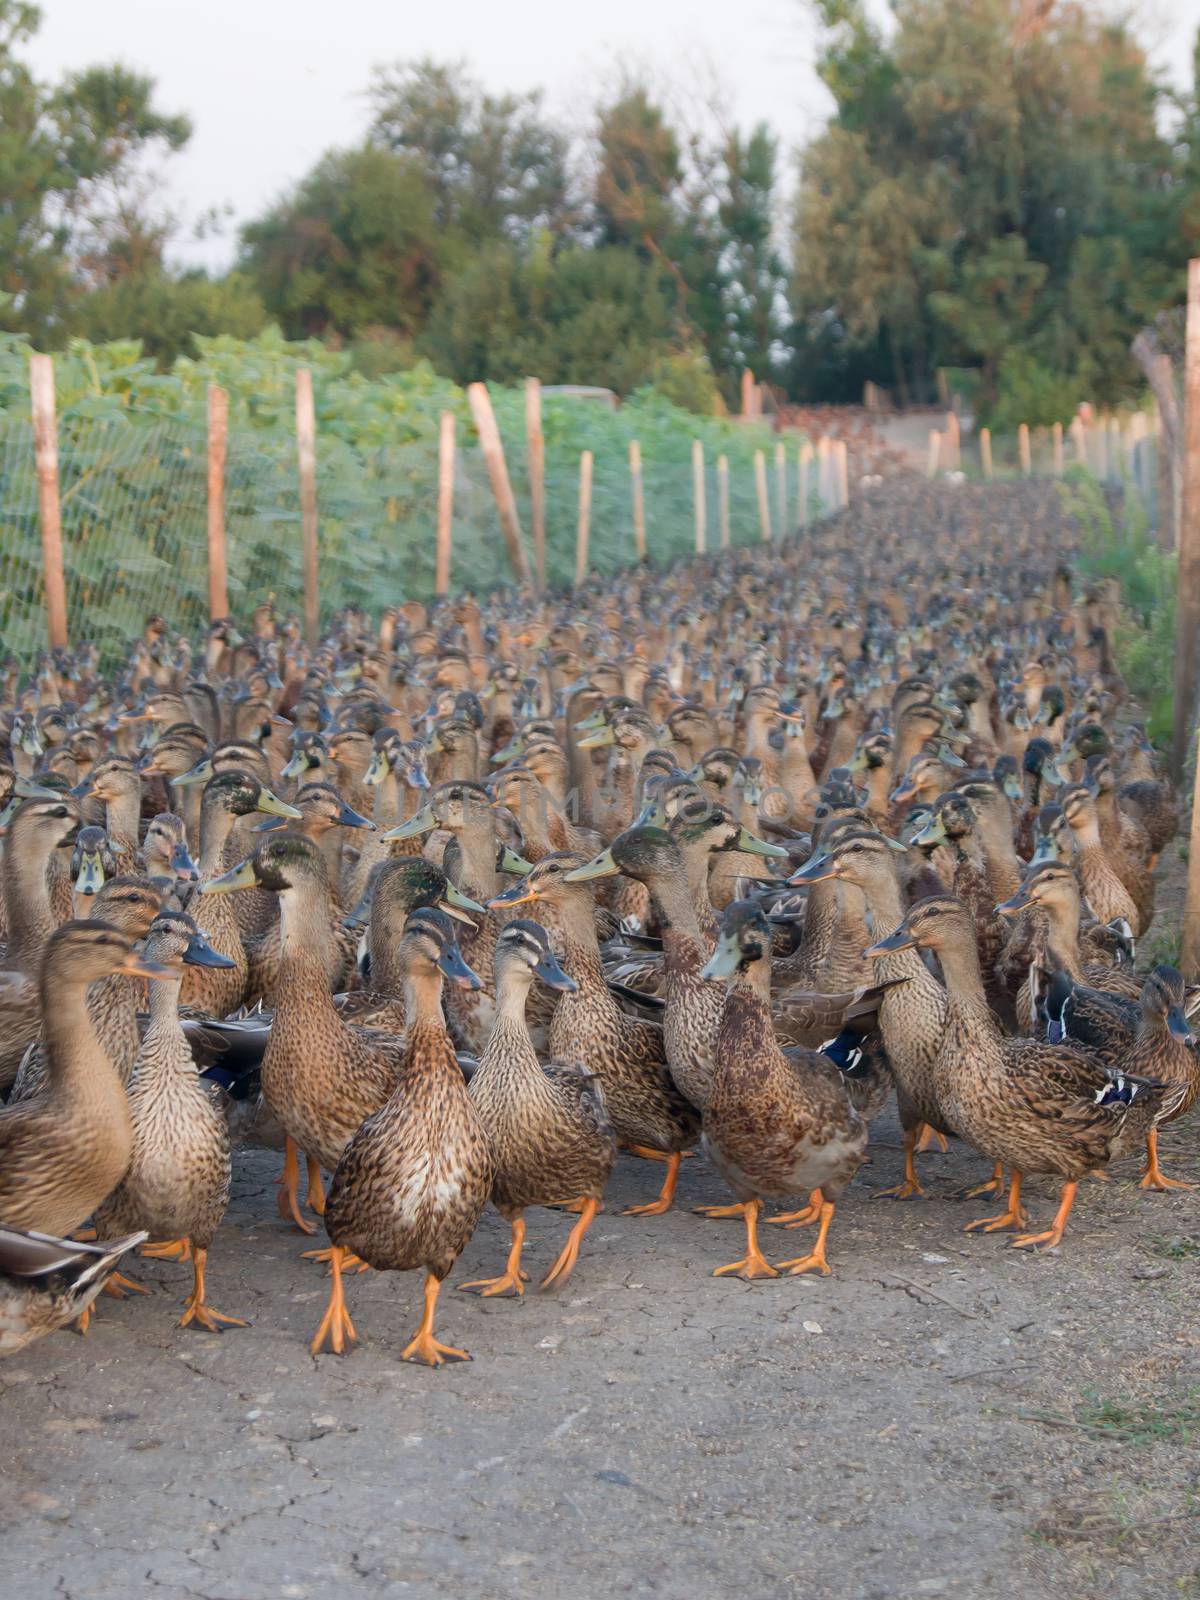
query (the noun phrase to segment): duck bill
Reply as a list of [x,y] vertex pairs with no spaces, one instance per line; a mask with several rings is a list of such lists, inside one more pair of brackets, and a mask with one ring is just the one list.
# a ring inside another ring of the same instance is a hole
[[302,813],[298,808],[283,801],[273,794],[270,790],[264,787],[259,790],[256,802],[256,810],[269,815],[296,820],[302,819]]
[[211,760],[206,758],[181,775],[171,780],[173,787],[186,786],[207,783],[213,775],[213,768]]
[[739,831],[736,843],[736,847],[738,851],[768,858],[777,859],[786,857],[787,852],[783,847],[772,844],[754,834],[744,826]]
[[1059,852],[1053,840],[1046,836],[1040,836],[1036,839],[1035,848],[1030,862],[1031,866],[1059,859]]
[[253,889],[259,886],[252,859],[247,859],[216,878],[202,885],[200,892],[204,895],[224,893]]
[[818,853],[810,857],[788,880],[789,886],[809,885],[838,876],[834,860],[826,853]]
[[288,819],[277,817],[270,817],[259,823],[254,824],[250,831],[257,834],[283,830],[288,826]]
[[16,796],[22,799],[30,798],[41,799],[58,799],[62,797],[59,791],[40,784],[31,779],[17,775],[14,781],[13,792]]
[[291,757],[281,771],[281,777],[285,779],[292,779],[300,776],[308,768],[308,759],[304,753],[297,753]]
[[533,969],[536,976],[551,989],[561,992],[570,993],[577,992],[578,984],[564,970],[552,952],[546,951]]
[[131,951],[116,970],[123,975],[160,981],[170,979],[175,975],[169,967],[148,960],[136,952]]
[[103,887],[105,876],[101,859],[99,854],[87,853],[82,857],[80,869],[74,884],[75,893],[85,896],[93,896]]
[[523,881],[512,886],[487,902],[487,909],[507,908],[536,901],[540,898],[537,888]]
[[377,826],[374,821],[360,814],[347,804],[343,802],[337,818],[337,824],[346,827],[375,831]]
[[[82,780],[69,790],[70,795],[77,799],[90,798],[94,792],[90,777]],[[14,793],[18,792],[14,784]]]
[[387,770],[387,761],[383,752],[377,750],[374,754],[362,781],[368,786],[375,787],[383,783]]
[[723,936],[719,941],[713,953],[700,972],[701,978],[717,981],[724,981],[734,976],[738,970],[740,962],[740,951],[736,940],[729,936]]
[[193,882],[198,881],[198,869],[185,844],[180,844],[175,849],[170,858],[170,867],[177,877],[184,881]]
[[564,882],[582,882],[619,875],[620,870],[614,858],[610,847],[599,854],[586,864],[570,871],[564,875]]
[[605,726],[587,733],[577,741],[577,748],[584,750],[589,750],[607,747],[616,744],[615,735],[611,727]]
[[1172,1006],[1167,1014],[1167,1026],[1170,1036],[1174,1039],[1189,1046],[1195,1043],[1195,1035],[1191,1029],[1186,1016],[1181,1006]]
[[463,893],[449,882],[444,895],[438,903],[440,909],[456,920],[474,928],[475,924],[469,913],[480,915],[486,914],[486,907]]
[[523,752],[523,743],[519,738],[515,738],[494,753],[490,758],[491,764],[501,766],[518,759]]
[[653,827],[661,830],[666,828],[669,820],[665,806],[660,800],[645,805],[631,826],[633,828]]
[[1019,781],[1014,776],[1010,775],[1003,780],[1002,788],[1005,795],[1008,799],[1016,803],[1022,802],[1024,798],[1023,790]]
[[507,846],[503,846],[500,852],[497,870],[503,874],[525,876],[532,870],[533,864]]
[[466,962],[457,944],[452,944],[444,946],[438,959],[438,965],[447,980],[457,987],[470,990],[478,990],[482,988],[482,981]]
[[437,827],[437,820],[431,807],[425,805],[409,820],[382,834],[382,839],[386,841],[413,838],[432,831]]
[[916,792],[914,785],[901,784],[893,788],[889,796],[889,802],[893,804],[901,804],[913,798]]
[[219,952],[207,941],[201,933],[197,932],[190,940],[183,953],[183,960],[186,964],[218,969],[233,969],[236,963]]
[[586,735],[603,729],[606,725],[604,711],[597,711],[575,723],[575,733]]
[[866,959],[916,948],[917,942],[907,928],[902,925],[892,935],[869,946],[863,953]]
[[940,817],[935,817],[920,830],[912,839],[912,844],[917,847],[933,846],[944,841],[946,837],[944,825]]
[[1014,918],[1033,904],[1033,898],[1022,891],[1018,892],[1005,901],[998,904],[994,907],[995,914],[1008,918]]

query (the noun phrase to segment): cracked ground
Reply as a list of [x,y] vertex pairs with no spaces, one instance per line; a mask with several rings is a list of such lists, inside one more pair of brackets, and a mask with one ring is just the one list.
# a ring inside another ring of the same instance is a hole
[[[929,1198],[902,1203],[870,1197],[900,1176],[899,1133],[890,1112],[876,1124],[871,1160],[840,1205],[829,1241],[834,1276],[748,1283],[709,1275],[742,1252],[741,1224],[701,1220],[689,1207],[728,1198],[700,1157],[684,1162],[678,1208],[663,1218],[622,1218],[619,1208],[651,1196],[662,1168],[624,1157],[571,1280],[559,1294],[489,1302],[446,1290],[438,1333],[473,1352],[474,1363],[433,1372],[398,1360],[420,1314],[418,1275],[351,1276],[346,1292],[361,1342],[350,1357],[309,1356],[307,1346],[325,1303],[323,1268],[299,1258],[309,1242],[275,1216],[275,1154],[239,1151],[232,1206],[210,1255],[209,1292],[217,1308],[254,1324],[220,1336],[175,1326],[191,1269],[157,1261],[132,1265],[150,1295],[100,1301],[91,1334],[58,1333],[0,1368],[8,1472],[2,1516],[8,1593],[85,1600],[152,1595],[168,1600],[301,1600],[359,1596],[552,1600],[607,1594],[696,1600],[732,1594],[850,1600],[932,1596],[1133,1597],[1200,1594],[1200,1458],[1189,1438],[1200,1422],[1200,1197],[1139,1193],[1132,1163],[1083,1188],[1063,1248],[1040,1258],[1006,1250],[1003,1239],[960,1232],[989,1202],[956,1197],[986,1173],[966,1148],[921,1158]],[[490,1209],[449,1282],[499,1271],[508,1229]],[[567,1234],[569,1218],[531,1212],[527,1258],[535,1286]],[[1197,1116],[1163,1137],[1166,1170],[1200,1180]],[[795,1257],[806,1234],[763,1228],[768,1258]],[[1035,1222],[1052,1215],[1054,1190],[1036,1182],[1027,1193]]]

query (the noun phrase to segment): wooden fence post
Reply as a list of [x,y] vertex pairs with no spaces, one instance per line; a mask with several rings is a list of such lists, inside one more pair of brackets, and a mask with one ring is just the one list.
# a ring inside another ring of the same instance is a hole
[[823,435],[818,441],[816,449],[818,516],[823,518],[830,509],[831,498],[830,447],[831,442],[828,437]]
[[694,439],[692,443],[692,469],[694,512],[694,546],[696,554],[703,555],[706,550],[706,493],[704,451],[702,441]]
[[847,509],[849,504],[848,446],[845,440],[838,440],[834,442],[833,457],[833,465],[837,505],[838,509]]
[[727,549],[730,545],[729,466],[727,456],[722,454],[718,456],[717,469],[719,522],[719,538],[720,548]]
[[448,595],[450,584],[455,463],[455,440],[456,424],[454,412],[443,411],[440,418],[435,585],[435,593],[440,597]]
[[927,467],[927,476],[932,479],[938,475],[941,454],[942,436],[938,430],[930,430],[929,437]]
[[1061,422],[1055,421],[1052,428],[1053,468],[1054,477],[1058,478],[1062,477],[1064,469],[1063,430]]
[[800,446],[798,454],[798,478],[799,524],[803,528],[809,525],[811,510],[810,501],[811,493],[810,484],[813,450],[810,442],[806,440]]
[[[1176,775],[1182,775],[1183,763],[1191,741],[1192,720],[1195,707],[1196,676],[1200,661],[1200,257],[1189,260],[1184,381],[1184,404],[1183,505],[1178,537],[1173,752]],[[1200,916],[1200,902],[1194,902],[1189,894],[1188,906],[1194,922]]]
[[781,441],[777,441],[775,448],[775,473],[778,525],[781,539],[786,538],[789,530],[786,445]]
[[761,448],[754,453],[754,464],[761,536],[762,542],[771,542],[772,532],[767,479],[765,453]]
[[531,522],[535,574],[539,591],[545,589],[546,579],[545,527],[545,462],[540,380],[534,377],[526,378],[525,391],[527,447],[527,457],[530,486]]
[[629,446],[629,461],[631,481],[634,539],[637,562],[644,562],[646,558],[646,530],[644,500],[644,491],[640,445],[639,441],[631,440]]
[[588,569],[593,469],[593,452],[585,449],[580,458],[575,579],[576,588],[581,587],[586,579]]
[[980,429],[979,436],[980,455],[982,476],[986,480],[990,480],[993,475],[993,469],[990,428],[985,427]]
[[1186,893],[1183,917],[1179,969],[1186,982],[1194,983],[1200,975],[1200,748],[1195,748],[1196,773],[1193,791],[1189,839]]
[[1082,417],[1076,415],[1070,424],[1068,430],[1074,442],[1077,462],[1086,468],[1088,464],[1086,427]]
[[48,635],[51,648],[65,648],[68,643],[67,618],[58,473],[57,433],[53,360],[49,355],[31,354],[30,359],[30,389],[43,561],[44,585]]
[[945,453],[945,466],[947,470],[956,471],[960,468],[960,428],[957,414],[951,409],[946,415],[946,426],[944,434],[946,448]]
[[1021,422],[1018,428],[1018,447],[1020,470],[1023,476],[1030,476],[1032,471],[1031,440],[1028,424]]
[[228,397],[225,389],[211,384],[207,391],[207,514],[208,590],[210,621],[229,617],[225,505],[225,483],[228,430]]
[[297,368],[295,383],[296,422],[302,537],[305,634],[309,650],[315,649],[318,642],[319,600],[318,549],[318,521],[316,479],[316,444],[315,411],[311,369]]
[[518,581],[524,583],[529,581],[530,573],[523,542],[516,504],[507,468],[503,447],[486,383],[476,382],[468,386],[467,395],[485,459],[510,562]]

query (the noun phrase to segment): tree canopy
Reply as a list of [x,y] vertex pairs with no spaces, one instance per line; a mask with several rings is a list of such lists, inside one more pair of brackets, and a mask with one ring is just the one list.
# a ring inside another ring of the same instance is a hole
[[569,136],[537,94],[495,94],[463,62],[401,61],[376,69],[360,142],[325,154],[240,233],[237,266],[217,279],[170,264],[183,221],[163,200],[163,168],[192,134],[187,116],[161,108],[153,82],[119,63],[40,83],[24,57],[40,14],[27,0],[0,0],[0,324],[53,348],[73,337],[136,337],[163,367],[207,335],[254,336],[272,319],[288,338],[319,338],[374,375],[427,359],[447,378],[605,383],[624,395],[653,382],[703,409],[734,400],[746,367],[798,399],[856,400],[866,379],[893,389],[900,401],[932,399],[938,368],[971,369],[981,408],[996,425],[1064,419],[1082,397],[1114,404],[1141,389],[1128,346],[1139,329],[1180,296],[1183,262],[1200,249],[1200,98],[1167,91],[1128,24],[1095,0],[893,0],[886,28],[862,0],[813,0],[820,33],[819,73],[834,109],[798,158],[799,185],[788,213],[780,174],[789,158],[767,123],[741,128],[715,108],[689,128],[645,80],[627,76],[592,108],[587,134]]

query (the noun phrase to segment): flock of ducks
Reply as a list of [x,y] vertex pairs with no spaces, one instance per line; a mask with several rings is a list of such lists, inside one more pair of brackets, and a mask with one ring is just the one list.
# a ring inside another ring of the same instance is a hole
[[[96,1294],[140,1287],[116,1269],[133,1248],[192,1267],[181,1323],[215,1331],[243,1324],[209,1302],[206,1266],[229,1199],[233,1150],[250,1142],[283,1151],[278,1210],[306,1234],[324,1220],[330,1296],[310,1348],[341,1353],[356,1337],[345,1294],[348,1272],[424,1270],[424,1314],[402,1357],[435,1366],[467,1356],[435,1335],[438,1296],[490,1199],[512,1230],[507,1259],[466,1289],[486,1297],[524,1295],[526,1216],[559,1207],[575,1218],[544,1288],[570,1277],[621,1150],[663,1164],[660,1190],[631,1211],[649,1217],[672,1208],[681,1162],[696,1146],[728,1184],[745,1251],[716,1275],[825,1274],[834,1211],[867,1155],[871,1124],[895,1090],[906,1155],[898,1198],[923,1194],[916,1159],[929,1140],[961,1139],[981,1156],[980,1186],[999,1206],[971,1229],[1013,1229],[1016,1248],[1058,1246],[1081,1179],[1141,1147],[1148,1189],[1184,1187],[1161,1168],[1157,1131],[1190,1108],[1200,1088],[1190,992],[1171,966],[1136,972],[1136,944],[1154,917],[1155,862],[1177,830],[1178,808],[1109,654],[1117,601],[1107,584],[1074,593],[1070,526],[1038,527],[1027,486],[991,486],[986,500],[912,484],[786,546],[727,552],[665,573],[641,568],[561,597],[511,596],[338,615],[315,653],[304,650],[296,620],[260,606],[244,632],[222,620],[196,650],[152,617],[121,670],[105,676],[89,647],[44,656],[28,681],[12,667],[2,687],[0,1073],[0,1355],[93,1312]],[[1050,1226],[1031,1230],[1021,1193],[1029,1175],[1058,1179],[1062,1197]],[[808,1249],[774,1264],[763,1254],[759,1220],[815,1229]]]

